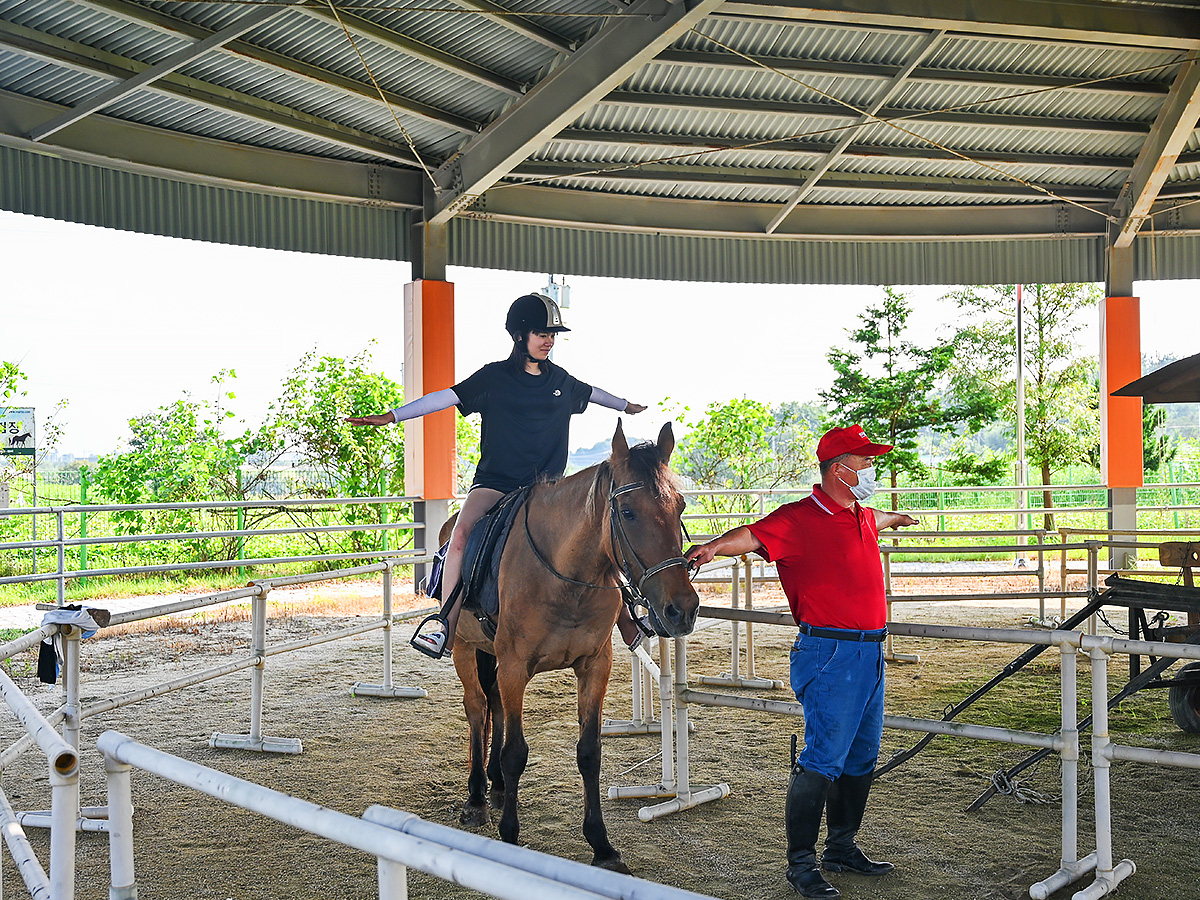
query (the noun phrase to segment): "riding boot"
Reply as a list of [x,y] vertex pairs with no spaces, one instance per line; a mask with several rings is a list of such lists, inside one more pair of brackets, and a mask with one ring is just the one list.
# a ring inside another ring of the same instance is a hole
[[839,892],[823,878],[817,862],[816,845],[830,780],[816,772],[809,771],[798,765],[794,765],[790,776],[785,806],[785,822],[788,847],[787,854],[788,866],[786,874],[787,880],[800,895],[807,898],[823,898],[831,900],[840,896]]
[[862,822],[874,773],[858,776],[842,775],[832,783],[828,796],[827,823],[827,836],[821,865],[824,869],[835,872],[848,871],[864,875],[875,876],[886,874],[894,869],[893,863],[871,861],[854,841]]

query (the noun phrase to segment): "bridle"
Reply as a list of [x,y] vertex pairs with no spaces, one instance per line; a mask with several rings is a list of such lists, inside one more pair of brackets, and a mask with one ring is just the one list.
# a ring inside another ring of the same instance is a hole
[[[649,578],[667,569],[679,566],[687,570],[690,564],[684,556],[671,557],[649,567],[640,559],[621,522],[617,500],[619,496],[646,487],[642,482],[632,482],[618,487],[612,478],[609,500],[610,536],[613,560],[619,568],[620,577],[618,585],[601,585],[574,579],[560,573],[545,559],[535,544],[529,528],[529,503],[525,503],[524,518],[525,535],[530,548],[541,565],[560,580],[583,587],[605,590],[620,590],[635,622],[639,621],[633,607],[642,606],[653,611],[643,593],[643,587]],[[630,557],[642,571],[640,577],[634,579],[629,562]],[[680,519],[680,530],[687,537],[687,530]]]

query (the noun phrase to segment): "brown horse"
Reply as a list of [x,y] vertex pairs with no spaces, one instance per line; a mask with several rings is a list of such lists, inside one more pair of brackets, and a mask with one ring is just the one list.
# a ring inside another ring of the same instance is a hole
[[[610,843],[600,808],[599,778],[601,713],[612,663],[612,633],[622,602],[622,587],[650,611],[651,622],[661,637],[683,636],[694,627],[699,600],[690,582],[681,545],[681,515],[685,504],[667,464],[675,442],[669,422],[663,427],[656,442],[629,447],[618,422],[609,460],[552,483],[536,484],[515,521],[501,557],[499,572],[499,612],[495,638],[489,641],[475,617],[463,615],[453,644],[453,660],[464,689],[464,703],[470,727],[470,774],[461,819],[467,825],[488,823],[488,780],[495,800],[503,799],[499,835],[510,844],[518,842],[517,787],[527,762],[528,748],[521,722],[527,683],[539,672],[572,668],[577,678],[579,732],[577,762],[584,786],[583,832],[594,852],[593,865],[628,873],[619,853]],[[492,748],[485,769],[489,728]]]

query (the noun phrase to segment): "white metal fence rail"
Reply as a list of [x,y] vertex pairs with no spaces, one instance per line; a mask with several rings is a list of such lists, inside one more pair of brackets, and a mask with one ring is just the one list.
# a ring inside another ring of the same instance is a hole
[[[1040,900],[1092,873],[1093,882],[1073,895],[1074,900],[1100,900],[1137,870],[1133,860],[1114,860],[1112,843],[1111,766],[1113,759],[1200,769],[1200,755],[1117,744],[1108,730],[1108,661],[1115,653],[1200,660],[1200,645],[1128,640],[1069,631],[1034,631],[897,623],[888,623],[894,634],[916,637],[1054,646],[1060,654],[1061,729],[1051,735],[970,723],[887,715],[883,721],[886,728],[994,741],[1051,750],[1062,759],[1062,844],[1059,870],[1029,887],[1030,897]],[[659,665],[653,665],[648,655],[640,654],[647,676],[658,679],[662,720],[663,778],[658,784],[610,787],[609,798],[651,798],[663,801],[640,809],[639,816],[645,822],[728,796],[730,789],[726,782],[697,788],[691,784],[689,704],[736,708],[794,716],[803,715],[801,706],[794,702],[698,691],[689,686],[686,638],[674,639],[674,668],[668,641],[659,640]],[[1080,857],[1079,763],[1082,757],[1078,722],[1077,655],[1088,655],[1092,668],[1090,697],[1093,716],[1090,750],[1094,795],[1095,849]],[[702,606],[701,617],[795,627],[790,613]]]
[[137,896],[134,866],[134,832],[132,819],[131,768],[136,767],[215,798],[376,857],[380,900],[407,900],[407,868],[413,868],[503,900],[713,900],[702,895],[598,869],[519,847],[506,845],[424,821],[408,813],[374,805],[360,819],[200,765],[141,744],[114,730],[101,733],[96,745],[105,756],[108,790],[111,887],[109,900],[131,900]]

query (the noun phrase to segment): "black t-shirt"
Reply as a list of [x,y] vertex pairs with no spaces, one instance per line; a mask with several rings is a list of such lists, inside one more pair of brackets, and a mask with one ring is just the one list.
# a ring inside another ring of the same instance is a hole
[[472,484],[507,492],[532,483],[543,476],[558,477],[566,468],[570,417],[586,410],[591,394],[591,386],[576,379],[559,366],[550,363],[549,372],[536,376],[515,368],[508,360],[488,364],[452,388],[460,400],[458,407],[463,416],[478,411],[482,418],[480,459]]

